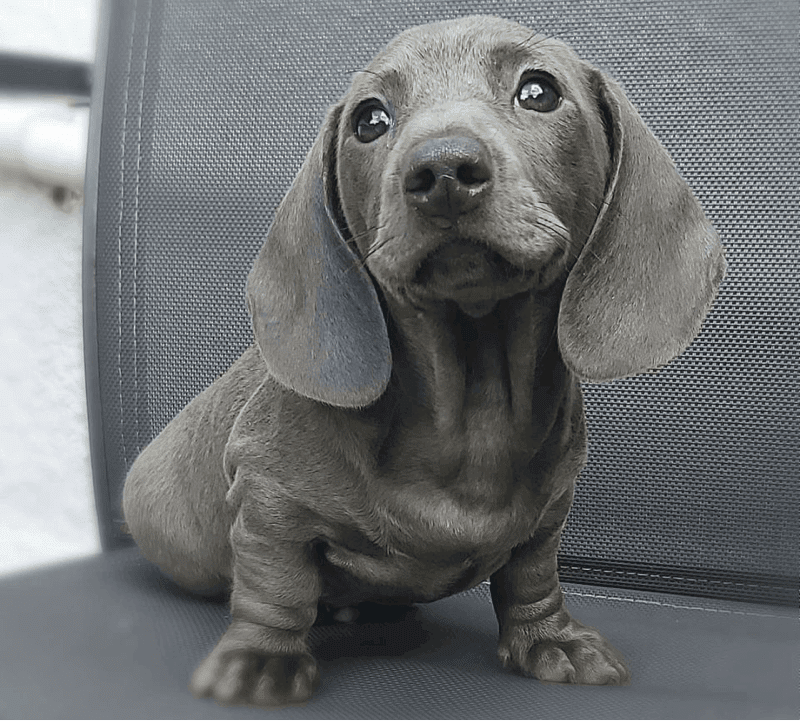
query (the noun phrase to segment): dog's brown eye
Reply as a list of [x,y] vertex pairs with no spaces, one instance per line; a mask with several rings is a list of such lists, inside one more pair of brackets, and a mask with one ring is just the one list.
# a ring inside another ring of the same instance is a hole
[[364,106],[356,113],[354,130],[357,138],[364,143],[370,143],[386,133],[392,127],[392,121],[388,111],[380,104],[374,102]]
[[526,80],[521,84],[516,97],[517,104],[524,109],[540,112],[550,112],[554,110],[559,106],[561,98],[558,92],[550,81],[541,77],[534,77]]

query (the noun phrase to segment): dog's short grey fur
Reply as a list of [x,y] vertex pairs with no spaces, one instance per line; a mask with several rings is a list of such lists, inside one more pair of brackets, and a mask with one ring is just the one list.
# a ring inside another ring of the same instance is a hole
[[233,622],[192,678],[193,691],[227,703],[281,704],[307,700],[319,677],[306,640],[319,608],[346,609],[365,601],[400,603],[432,601],[489,580],[500,630],[499,655],[505,666],[546,681],[603,684],[625,683],[630,675],[619,653],[594,630],[569,617],[557,576],[556,551],[586,453],[587,435],[579,380],[604,381],[662,366],[686,347],[697,333],[725,271],[722,247],[698,202],[619,87],[561,43],[497,18],[475,17],[410,29],[398,37],[353,82],[326,122],[280,207],[248,280],[247,299],[256,341],[224,376],[193,400],[138,457],[125,483],[124,517],[142,552],[184,587],[197,591],[230,590]]

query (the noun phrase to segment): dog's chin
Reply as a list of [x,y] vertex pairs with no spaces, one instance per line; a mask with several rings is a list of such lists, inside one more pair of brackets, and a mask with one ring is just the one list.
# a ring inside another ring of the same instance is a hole
[[460,302],[456,300],[457,305],[462,312],[470,317],[478,319],[484,317],[493,311],[497,304],[498,299],[492,298],[473,302],[465,301]]
[[496,287],[478,285],[476,286],[466,286],[454,289],[449,292],[441,292],[437,294],[439,299],[454,303],[463,314],[475,319],[479,319],[491,314],[499,302],[512,295]]
[[418,294],[433,300],[454,302],[465,315],[477,319],[489,315],[500,301],[531,289],[536,278],[509,262],[498,253],[483,245],[465,240],[458,240],[441,246],[423,260],[414,277],[413,284]]

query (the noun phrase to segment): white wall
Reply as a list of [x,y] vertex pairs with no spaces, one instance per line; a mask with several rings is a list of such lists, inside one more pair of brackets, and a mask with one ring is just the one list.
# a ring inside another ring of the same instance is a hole
[[[65,211],[55,205],[48,189],[0,170],[0,574],[97,552],[99,543],[91,489],[82,350],[80,272],[82,206],[78,201]],[[0,52],[23,52],[89,61],[93,60],[98,0],[0,0]]]
[[92,61],[94,57],[96,31],[99,0],[0,0],[0,52],[17,52],[51,56],[83,61]]

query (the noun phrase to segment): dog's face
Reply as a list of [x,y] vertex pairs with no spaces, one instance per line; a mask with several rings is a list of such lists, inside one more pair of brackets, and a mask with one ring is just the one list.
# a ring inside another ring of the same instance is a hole
[[380,290],[391,307],[435,312],[454,303],[468,316],[483,318],[505,299],[544,290],[557,306],[557,342],[564,364],[581,380],[604,381],[659,367],[680,353],[696,335],[725,272],[723,249],[703,210],[665,152],[618,85],[562,44],[512,22],[490,17],[474,17],[414,28],[402,34],[362,72],[357,74],[349,91],[331,112],[293,185],[280,207],[248,281],[248,299],[256,338],[273,377],[302,395],[341,407],[372,404],[386,390],[393,362]]
[[488,313],[498,300],[554,282],[574,263],[594,223],[604,195],[610,160],[609,146],[589,68],[563,43],[534,35],[520,25],[484,19],[434,24],[402,34],[357,77],[339,115],[336,161],[339,197],[350,234],[368,268],[385,291],[419,301],[452,299],[470,316]]

